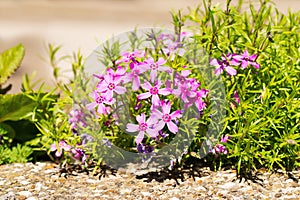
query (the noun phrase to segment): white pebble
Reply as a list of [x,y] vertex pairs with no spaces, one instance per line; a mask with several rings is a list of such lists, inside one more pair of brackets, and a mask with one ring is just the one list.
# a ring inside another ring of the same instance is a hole
[[22,191],[17,193],[21,196],[24,196],[28,198],[28,197],[32,196],[32,193],[28,191]]
[[0,183],[0,185],[4,185],[6,182],[6,180],[1,180]]
[[37,198],[35,197],[30,197],[25,200],[37,200]]
[[151,196],[151,193],[147,192],[141,192],[142,195],[146,197],[149,196]]
[[208,190],[206,188],[202,186],[198,186],[197,188],[196,186],[196,191],[199,192],[204,192]]
[[232,190],[230,191],[235,190],[238,188],[238,187],[236,183],[232,182],[227,182],[229,183],[225,183],[225,184],[218,187],[221,189],[228,190]]
[[24,185],[28,185],[30,182],[26,180],[22,180],[24,181],[20,181],[20,184]]
[[40,191],[42,187],[42,184],[39,182],[38,181],[35,185],[35,189],[36,191]]

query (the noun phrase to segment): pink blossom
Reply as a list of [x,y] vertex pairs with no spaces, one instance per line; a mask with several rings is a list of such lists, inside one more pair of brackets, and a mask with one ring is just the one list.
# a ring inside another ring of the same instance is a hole
[[170,71],[170,68],[168,67],[163,66],[166,62],[163,58],[159,58],[157,62],[156,63],[152,57],[148,59],[141,65],[144,67],[148,70],[151,70],[150,74],[150,78],[151,82],[155,82],[154,81],[157,76],[157,71]]
[[56,157],[60,157],[62,154],[64,149],[64,151],[69,151],[71,148],[71,146],[67,144],[64,140],[62,140],[60,142],[59,140],[58,147],[56,143],[55,143],[50,146],[50,151],[56,151],[55,154]]
[[240,98],[237,91],[234,91],[234,93],[233,97],[238,105],[239,103],[240,105]]
[[231,76],[236,75],[237,73],[237,71],[233,68],[230,66],[235,66],[239,65],[239,62],[232,58],[236,55],[234,54],[227,54],[227,56],[224,56],[224,54],[221,58],[221,61],[217,60],[218,59],[214,59],[209,63],[212,65],[216,67],[217,67],[214,74],[219,75],[225,70]]
[[133,51],[135,52],[125,52],[121,54],[122,56],[122,58],[116,61],[116,63],[117,65],[124,62],[125,63],[127,63],[134,60],[136,58],[141,58],[145,56],[145,52],[137,49],[135,50]]
[[252,65],[254,67],[258,69],[260,68],[260,65],[256,62],[257,56],[256,54],[250,55],[249,54],[247,50],[246,49],[242,55],[238,55],[234,56],[234,59],[240,62],[241,62],[241,68],[244,69],[247,67],[249,66],[247,65]]
[[142,74],[148,69],[141,67],[142,66],[138,63],[133,63],[132,66],[131,71],[126,74],[124,78],[124,83],[132,82],[132,89],[133,91],[137,91],[140,87],[140,78],[139,80],[140,74]]
[[207,95],[209,91],[210,90],[202,89],[201,90],[196,92],[196,95],[195,104],[198,110],[201,111],[206,107],[206,103],[203,100],[204,97],[205,99]]
[[148,98],[152,96],[152,105],[157,106],[159,105],[160,101],[159,94],[167,96],[165,95],[167,95],[171,94],[171,90],[168,88],[159,89],[162,84],[160,81],[156,81],[156,82],[153,87],[148,81],[145,81],[145,82],[142,86],[143,89],[147,90],[147,92],[140,94],[139,94],[137,98],[140,99],[144,99]]
[[126,88],[122,86],[119,86],[120,83],[122,79],[120,74],[122,74],[124,70],[120,68],[119,67],[114,75],[110,70],[109,73],[104,76],[104,80],[99,84],[97,86],[97,91],[103,93],[104,95],[104,92],[107,99],[111,99],[113,97],[113,93],[122,94],[126,92]]
[[173,92],[174,95],[181,98],[185,103],[188,103],[190,100],[190,98],[194,98],[196,96],[196,92],[194,91],[192,91],[192,85],[190,81],[188,80],[183,81],[185,82],[181,82],[181,84],[177,84],[178,86],[178,88],[174,89]]
[[169,101],[166,104],[163,100],[161,103],[162,112],[161,112],[157,109],[153,110],[153,115],[155,115],[159,120],[158,125],[155,127],[159,130],[162,130],[164,127],[166,123],[169,130],[169,131],[175,134],[178,132],[178,128],[177,125],[171,120],[174,120],[181,117],[181,111],[179,110],[175,111],[170,114],[171,109],[171,105]]
[[97,107],[97,112],[100,114],[107,114],[108,112],[108,107],[107,109],[106,104],[111,105],[115,102],[115,99],[111,98],[108,98],[107,95],[103,94],[100,94],[96,91],[94,91],[90,96],[94,98],[94,102],[87,104],[86,107],[89,110],[91,110]]
[[227,135],[222,135],[220,141],[224,143],[225,143],[231,138]]
[[158,130],[153,128],[154,124],[158,123],[156,118],[152,116],[148,118],[148,120],[147,121],[144,113],[140,114],[142,115],[137,115],[136,119],[138,123],[138,125],[129,123],[126,126],[126,131],[131,132],[135,132],[139,131],[139,132],[136,138],[136,143],[139,144],[141,143],[144,137],[144,134],[147,133],[151,138],[155,138],[159,135]]
[[87,156],[83,150],[78,148],[74,148],[76,149],[72,149],[71,152],[73,155],[74,153],[73,158],[78,161],[81,160],[82,163],[86,163],[85,162],[87,158]]
[[192,35],[194,34],[190,32],[186,32],[184,31],[180,33],[181,37],[185,37],[183,38],[188,37],[194,36]]
[[221,144],[217,144],[212,151],[213,154],[227,154],[228,152],[227,148],[223,145]]
[[175,60],[174,59],[176,55],[181,56],[183,56],[185,54],[185,50],[182,48],[180,48],[180,43],[172,41],[171,41],[166,45],[167,47],[168,48],[164,48],[162,49],[165,55],[169,56],[171,60]]

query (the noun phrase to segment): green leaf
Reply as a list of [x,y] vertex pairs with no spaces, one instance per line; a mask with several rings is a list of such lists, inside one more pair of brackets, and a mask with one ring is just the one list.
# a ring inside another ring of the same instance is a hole
[[35,102],[24,94],[8,94],[4,95],[0,95],[0,122],[7,121],[7,120],[16,121],[28,118],[30,114],[36,106],[36,102]]
[[4,123],[0,123],[0,134],[3,135],[8,136],[8,137],[13,139],[15,137],[16,133],[14,129],[9,125]]
[[9,77],[13,74],[20,65],[25,53],[24,45],[20,44],[16,46],[7,50],[0,54],[0,85],[6,82]]

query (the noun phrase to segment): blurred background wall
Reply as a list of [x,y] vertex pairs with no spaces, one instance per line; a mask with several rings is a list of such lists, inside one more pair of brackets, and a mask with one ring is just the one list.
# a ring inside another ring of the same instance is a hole
[[[181,9],[187,11],[188,6],[193,8],[202,3],[202,0],[0,0],[0,52],[19,43],[24,43],[26,50],[26,54],[21,67],[17,71],[13,76],[8,83],[13,83],[13,90],[10,92],[18,92],[20,89],[22,76],[26,73],[30,74],[35,71],[37,73],[37,77],[49,84],[53,82],[52,73],[47,53],[47,44],[62,45],[62,47],[60,55],[71,54],[79,49],[86,58],[100,43],[105,41],[109,36],[132,30],[136,27],[140,28],[157,26],[159,27],[172,28],[170,11]],[[279,10],[286,13],[289,7],[294,11],[299,11],[300,5],[300,0],[273,0]],[[66,61],[60,64],[65,70],[65,75],[69,76],[70,65]],[[226,0],[213,0],[214,3],[221,2],[225,4]],[[245,10],[249,1],[245,0]],[[239,0],[233,0],[236,4]]]

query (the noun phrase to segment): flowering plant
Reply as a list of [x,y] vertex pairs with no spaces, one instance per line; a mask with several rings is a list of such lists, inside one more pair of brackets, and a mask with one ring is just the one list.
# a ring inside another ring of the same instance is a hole
[[[205,81],[201,83],[199,77],[193,76],[192,71],[198,70],[187,58],[187,52],[184,45],[188,40],[192,40],[192,34],[181,32],[177,34],[168,34],[157,32],[151,32],[144,41],[152,41],[153,48],[148,46],[146,49],[134,49],[131,51],[126,51],[117,56],[113,56],[116,60],[111,61],[112,64],[105,69],[103,73],[99,73],[93,74],[94,79],[97,79],[94,90],[90,94],[92,101],[86,105],[86,108],[94,113],[101,127],[109,126],[110,130],[117,128],[118,132],[112,131],[108,133],[106,131],[104,138],[110,138],[114,144],[117,140],[114,141],[112,133],[117,134],[119,138],[123,133],[129,134],[132,136],[122,136],[130,140],[134,140],[135,144],[135,151],[141,154],[149,154],[156,155],[161,148],[169,143],[178,134],[183,135],[188,133],[182,127],[188,120],[195,119],[196,121],[203,117],[210,102],[208,99],[209,91],[205,86]],[[192,134],[194,135],[198,134],[199,125],[195,122]]]
[[[66,91],[72,99],[74,106],[67,119],[58,108],[47,120],[37,123],[44,135],[52,139],[43,146],[49,146],[55,142],[51,149],[58,156],[63,156],[62,152],[70,153],[73,160],[85,161],[91,159],[102,160],[116,167],[127,163],[141,161],[146,162],[163,160],[172,166],[177,163],[179,158],[188,159],[200,158],[205,162],[220,168],[225,164],[237,166],[238,174],[242,168],[251,170],[259,167],[292,169],[299,166],[300,139],[299,132],[299,71],[299,14],[291,13],[287,16],[277,12],[270,18],[273,8],[263,0],[257,12],[250,4],[250,13],[242,12],[239,6],[232,6],[228,0],[225,9],[203,2],[204,12],[198,8],[192,9],[183,17],[180,12],[172,14],[175,27],[174,33],[152,30],[140,33],[136,31],[126,33],[119,40],[110,40],[99,48],[89,57],[84,65],[80,59],[73,64],[74,78],[72,91]],[[183,24],[188,24],[189,32],[182,31]]]

